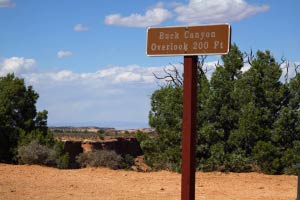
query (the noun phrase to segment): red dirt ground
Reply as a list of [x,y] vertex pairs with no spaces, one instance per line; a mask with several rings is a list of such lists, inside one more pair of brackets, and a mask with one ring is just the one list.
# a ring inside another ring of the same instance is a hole
[[[27,199],[52,200],[60,199],[69,200],[92,200],[96,199],[103,200],[180,200],[181,178],[180,174],[164,171],[147,173],[119,170],[116,171],[104,168],[91,168],[75,170],[61,170],[47,167],[23,165],[14,165],[0,164],[0,200],[23,200]],[[297,177],[284,175],[273,176],[254,173],[222,173],[218,172],[208,173],[197,172],[196,177],[196,199],[199,200],[296,200]]]

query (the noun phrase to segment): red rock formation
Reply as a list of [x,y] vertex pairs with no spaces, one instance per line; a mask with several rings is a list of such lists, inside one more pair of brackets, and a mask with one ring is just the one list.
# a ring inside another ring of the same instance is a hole
[[118,138],[114,139],[101,141],[65,141],[65,149],[64,147],[65,152],[69,153],[71,166],[76,167],[76,158],[80,153],[85,152],[96,150],[112,150],[116,152],[116,153],[124,156],[124,155],[128,154],[134,157],[135,157],[139,156],[143,154],[139,143],[136,138]]
[[82,144],[81,142],[81,146],[82,148],[84,153],[87,152],[93,151],[94,149],[94,145],[91,143],[87,142],[83,142]]

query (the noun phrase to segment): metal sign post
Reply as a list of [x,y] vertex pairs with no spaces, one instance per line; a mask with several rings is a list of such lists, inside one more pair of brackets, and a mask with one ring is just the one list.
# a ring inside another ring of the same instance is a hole
[[184,72],[183,95],[183,106],[182,135],[182,168],[181,199],[184,200],[195,200],[195,176],[196,142],[197,120],[197,72],[198,56],[184,56]]
[[298,180],[297,195],[297,199],[295,200],[300,200],[300,163],[297,163],[296,166],[297,171],[298,175]]
[[198,55],[213,55],[228,54],[230,47],[230,36],[231,30],[229,24],[216,24],[212,25],[194,26],[170,27],[148,28],[147,33],[147,56],[173,56],[184,55],[184,72],[183,95],[183,109],[182,132],[182,176],[181,199],[184,200],[195,200],[195,174],[196,156],[197,106],[197,73]]

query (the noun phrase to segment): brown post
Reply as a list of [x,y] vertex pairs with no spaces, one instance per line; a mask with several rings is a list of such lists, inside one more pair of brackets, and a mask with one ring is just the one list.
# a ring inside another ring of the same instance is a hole
[[184,56],[184,68],[183,101],[183,107],[182,142],[182,173],[181,196],[181,200],[195,200],[195,179],[196,141],[197,112],[197,70],[198,56]]

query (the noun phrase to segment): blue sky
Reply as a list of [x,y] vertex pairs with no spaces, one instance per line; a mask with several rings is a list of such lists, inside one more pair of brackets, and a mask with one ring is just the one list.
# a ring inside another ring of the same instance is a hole
[[[176,0],[161,1],[149,0],[144,1],[136,0],[106,0],[102,1],[90,0],[0,0],[0,76],[12,72],[25,79],[27,84],[33,85],[35,90],[40,94],[38,105],[39,110],[45,109],[49,111],[48,125],[88,125],[107,126],[119,128],[136,128],[148,126],[148,114],[150,107],[150,97],[154,90],[158,89],[158,84],[152,75],[153,72],[159,73],[170,63],[180,66],[183,57],[149,57],[145,56],[146,46],[146,28],[150,26],[174,26],[217,23],[230,23],[232,27],[232,42],[236,43],[242,51],[269,49],[279,62],[282,55],[292,62],[299,62],[300,42],[300,12],[300,0],[279,1],[269,0]],[[212,56],[207,59],[207,65],[211,67],[220,57]]]

